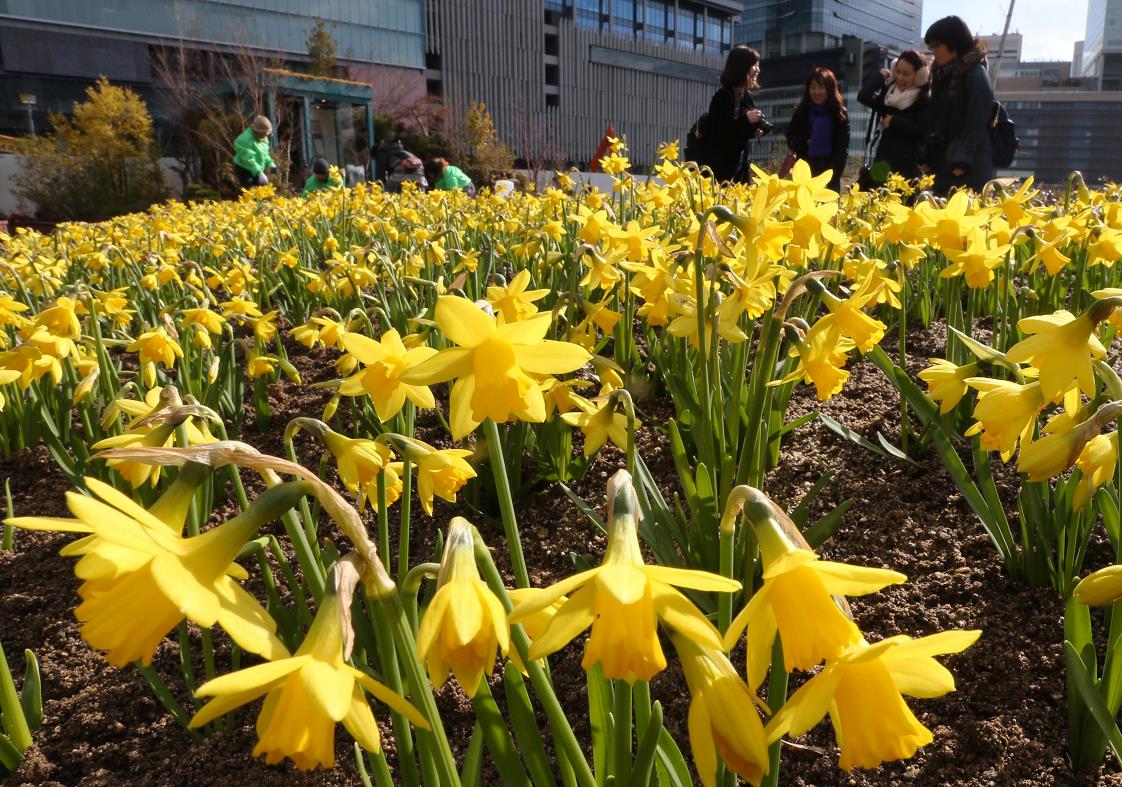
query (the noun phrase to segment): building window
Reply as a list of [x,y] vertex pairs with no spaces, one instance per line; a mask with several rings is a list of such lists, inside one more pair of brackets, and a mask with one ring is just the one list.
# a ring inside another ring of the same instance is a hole
[[635,28],[636,6],[635,0],[612,0],[612,10],[611,29],[613,33],[625,36],[633,36]]
[[545,104],[546,108],[556,108],[560,106],[560,98],[559,94],[547,94],[545,97]]
[[688,48],[694,48],[695,44],[695,38],[701,21],[697,12],[680,6],[677,16],[677,29],[676,34],[679,45]]
[[706,51],[717,53],[721,51],[721,20],[710,15],[705,23],[705,36],[704,47]]
[[547,56],[555,56],[559,55],[559,37],[555,34],[546,34],[544,37],[544,51]]
[[547,23],[554,23],[556,18],[567,17],[572,17],[574,0],[545,0],[544,7],[547,14]]
[[584,27],[598,30],[600,26],[600,0],[575,0],[575,20],[578,25]]
[[559,84],[559,66],[554,64],[547,64],[545,67],[545,85],[558,86]]
[[661,0],[647,0],[644,28],[645,35],[649,40],[660,43],[664,41],[667,35],[667,10],[666,3]]

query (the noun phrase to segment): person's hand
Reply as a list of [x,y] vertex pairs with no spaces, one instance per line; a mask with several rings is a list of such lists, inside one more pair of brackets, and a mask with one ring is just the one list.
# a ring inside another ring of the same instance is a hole
[[960,177],[965,174],[965,170],[961,167],[956,167],[952,169],[952,174],[956,177]]
[[885,68],[880,69],[880,73],[885,80],[890,79],[891,75],[891,70]]
[[889,128],[892,119],[892,115],[885,115],[882,120],[882,128],[887,129]]
[[749,122],[754,124],[759,122],[763,117],[763,112],[758,109],[755,108],[747,110],[746,115]]
[[759,138],[764,136],[765,135],[765,131],[761,128],[762,129],[757,129],[754,135],[755,138]]

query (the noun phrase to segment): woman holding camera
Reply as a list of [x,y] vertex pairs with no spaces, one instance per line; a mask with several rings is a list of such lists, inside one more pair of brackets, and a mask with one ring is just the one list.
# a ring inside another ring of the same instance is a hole
[[887,164],[889,170],[909,179],[919,178],[922,143],[927,133],[928,89],[928,70],[923,55],[914,50],[905,50],[896,60],[891,71],[884,69],[858,92],[858,101],[880,115],[881,133],[874,160]]
[[840,192],[840,181],[847,162],[849,142],[849,124],[844,100],[838,88],[836,77],[830,69],[819,67],[811,71],[806,83],[803,96],[796,107],[786,133],[789,150],[797,157],[806,160],[814,176],[830,170],[833,174],[827,188]]
[[747,182],[747,170],[739,170],[743,152],[748,141],[764,135],[770,128],[761,111],[756,108],[749,89],[759,87],[757,79],[760,72],[760,55],[756,50],[739,44],[731,49],[720,78],[721,86],[711,99],[708,113],[701,118],[691,133],[686,157],[710,167],[716,180]]

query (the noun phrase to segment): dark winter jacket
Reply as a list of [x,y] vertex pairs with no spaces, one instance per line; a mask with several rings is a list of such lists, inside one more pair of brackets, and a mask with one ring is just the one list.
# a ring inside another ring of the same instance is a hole
[[[885,105],[884,99],[893,83],[887,81],[878,72],[874,79],[866,84],[858,94],[858,101],[873,110],[875,116],[891,116],[889,128],[881,128],[880,139],[873,160],[886,162],[892,171],[908,178],[920,178],[919,162],[923,159],[922,146],[928,132],[927,119],[929,106],[928,87],[923,86],[913,103],[903,110]],[[874,120],[878,129],[881,125],[879,117]]]
[[708,111],[699,127],[703,152],[700,163],[710,166],[717,181],[731,180],[736,176],[742,153],[746,145],[755,135],[761,124],[748,122],[745,112],[756,107],[749,91],[742,92],[738,103],[733,88],[721,86],[712,97]]
[[[933,69],[926,150],[927,162],[935,173],[935,192],[944,193],[957,186],[967,186],[979,191],[994,175],[989,127],[994,98],[982,52],[975,48],[945,66]],[[952,173],[955,168],[963,168],[964,174],[958,177]]]
[[[839,119],[836,115],[832,115],[831,153],[826,166],[815,166],[819,162],[809,161],[815,174],[828,168],[834,171],[831,187],[837,189],[847,162],[850,136],[848,116]],[[811,124],[809,111],[805,102],[801,101],[796,107],[786,131],[788,148],[801,159],[808,159],[808,152],[811,134]]]

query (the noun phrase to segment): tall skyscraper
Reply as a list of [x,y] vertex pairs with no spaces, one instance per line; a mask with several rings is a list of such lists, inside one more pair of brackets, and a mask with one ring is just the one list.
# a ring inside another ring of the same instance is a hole
[[1081,76],[1097,78],[1101,90],[1122,90],[1122,0],[1089,0],[1081,66]]
[[921,38],[922,0],[746,0],[735,37],[738,43],[746,43],[760,50],[764,57],[775,57],[832,48],[841,45],[842,36],[854,36],[867,42],[898,50],[916,46]]

